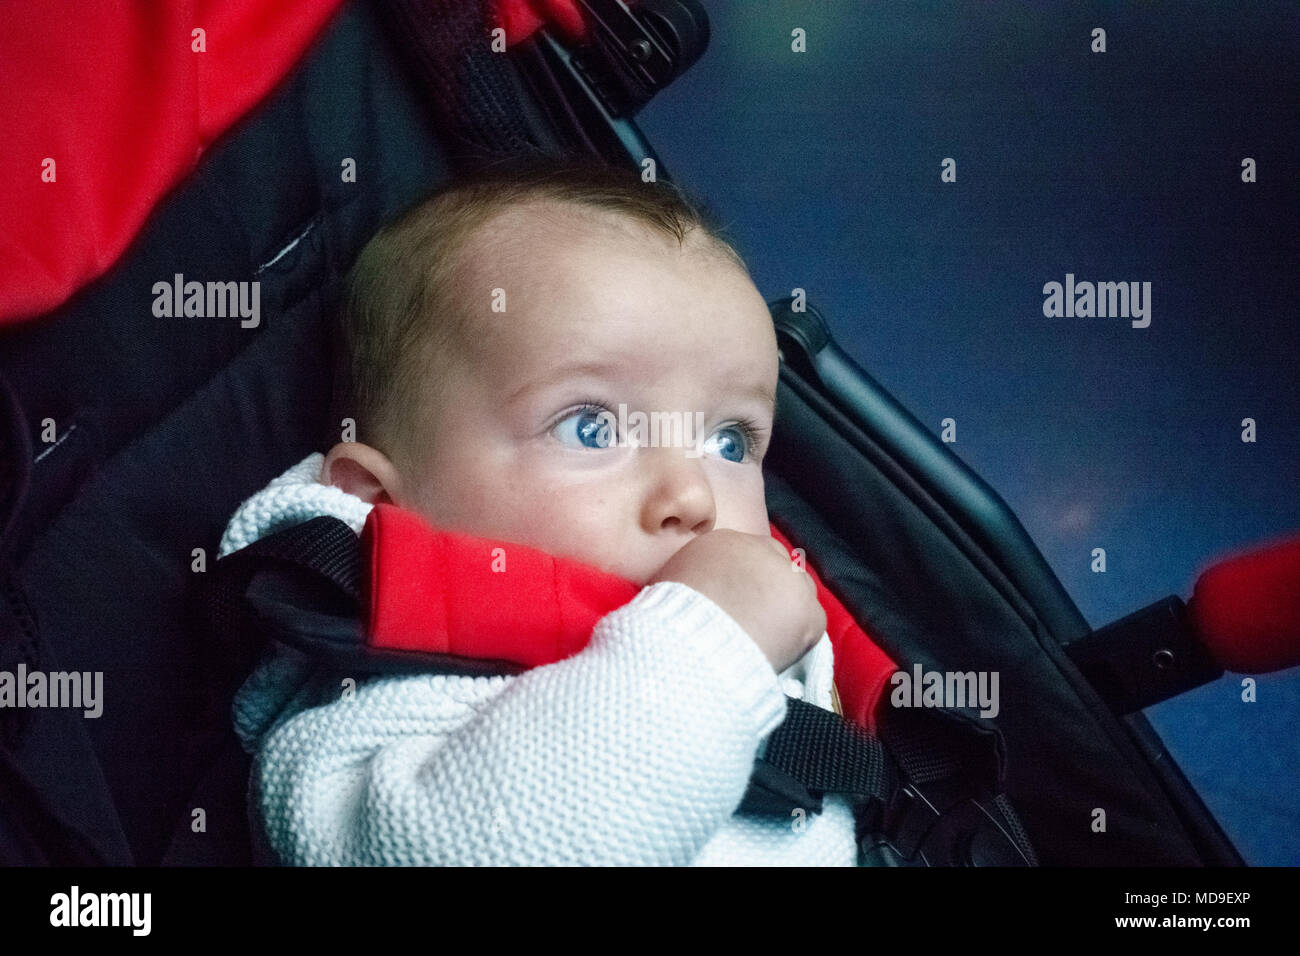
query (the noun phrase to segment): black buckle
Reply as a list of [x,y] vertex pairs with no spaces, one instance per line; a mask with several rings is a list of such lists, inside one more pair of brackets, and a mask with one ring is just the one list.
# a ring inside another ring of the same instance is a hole
[[860,842],[860,866],[1030,866],[1030,862],[1000,821],[980,800],[967,796],[953,802],[941,811],[916,785],[909,783],[899,787],[890,805],[880,817],[879,823]]

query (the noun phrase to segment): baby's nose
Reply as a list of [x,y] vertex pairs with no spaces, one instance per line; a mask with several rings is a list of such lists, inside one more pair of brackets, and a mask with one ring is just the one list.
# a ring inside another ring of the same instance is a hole
[[645,467],[654,469],[643,510],[643,526],[651,534],[669,532],[701,534],[713,529],[717,517],[716,504],[712,488],[700,460],[686,456],[681,448],[642,449],[647,461]]

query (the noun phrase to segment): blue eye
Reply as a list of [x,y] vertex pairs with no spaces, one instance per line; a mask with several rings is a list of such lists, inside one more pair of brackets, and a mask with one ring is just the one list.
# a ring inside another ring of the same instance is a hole
[[750,448],[749,437],[743,427],[738,425],[723,427],[716,432],[704,443],[704,450],[709,453],[717,453],[726,460],[736,462],[742,462]]
[[614,430],[617,424],[615,416],[604,409],[589,405],[567,416],[555,425],[553,431],[562,443],[571,447],[579,447],[595,449],[608,447],[614,444]]

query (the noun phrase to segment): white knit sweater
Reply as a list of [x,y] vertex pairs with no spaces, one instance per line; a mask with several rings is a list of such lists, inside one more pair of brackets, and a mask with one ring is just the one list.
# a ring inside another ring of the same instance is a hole
[[[347,690],[285,648],[267,655],[237,694],[233,708],[236,731],[254,763],[248,800],[262,851],[290,864],[545,865],[855,865],[853,813],[843,797],[828,795],[822,813],[787,820],[732,815],[746,789],[755,756],[785,715],[785,692],[831,710],[832,648],[826,634],[804,658],[778,676],[764,655],[737,623],[704,595],[678,582],[664,582],[644,588],[634,600],[599,620],[587,648],[565,660],[511,676],[477,677],[430,674],[364,678]],[[281,528],[321,514],[335,515],[360,533],[371,505],[319,481],[322,456],[314,453],[243,504],[231,520],[220,547],[223,556]]]

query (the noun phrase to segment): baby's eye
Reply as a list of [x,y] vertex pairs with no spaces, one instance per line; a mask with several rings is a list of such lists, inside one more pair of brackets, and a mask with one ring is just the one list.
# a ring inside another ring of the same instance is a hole
[[597,407],[584,407],[563,419],[555,425],[553,430],[560,442],[571,447],[596,448],[605,448],[613,444],[614,437],[613,432],[616,421],[612,413]]
[[751,451],[749,438],[744,429],[739,424],[724,427],[713,433],[704,444],[704,452],[718,454],[726,460],[737,462],[744,461],[747,451]]

